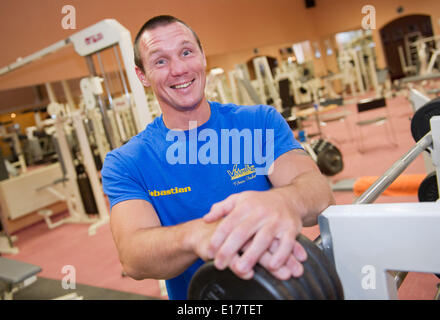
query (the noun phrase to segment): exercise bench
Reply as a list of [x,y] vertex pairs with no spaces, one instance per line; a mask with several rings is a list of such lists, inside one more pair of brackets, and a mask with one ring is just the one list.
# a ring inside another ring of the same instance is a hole
[[39,266],[1,257],[0,258],[0,299],[7,300],[13,300],[13,294],[23,288],[33,283],[37,280],[37,274],[43,270]]

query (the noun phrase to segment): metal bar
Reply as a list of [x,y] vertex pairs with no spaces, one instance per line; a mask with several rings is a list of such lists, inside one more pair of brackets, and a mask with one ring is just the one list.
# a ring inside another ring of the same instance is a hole
[[62,80],[61,83],[64,93],[68,103],[68,108],[69,114],[75,110],[75,103],[69,86],[67,80]]
[[440,78],[440,73],[433,73],[431,74],[420,75],[414,76],[406,77],[399,80],[399,83],[403,84],[413,82],[422,81],[427,80],[436,79]]
[[[75,111],[72,116],[73,125],[75,129],[83,158],[84,165],[91,184],[93,195],[95,199],[98,211],[99,217],[98,225],[100,225],[108,222],[109,218],[109,214],[102,189],[102,187],[93,157],[87,135],[84,127],[83,120],[81,114],[77,111]],[[97,228],[95,224],[89,227],[89,232],[91,235],[95,233]]]
[[[98,102],[99,107],[102,115],[103,125],[106,137],[110,146],[110,149],[114,149],[116,145],[113,138],[113,132],[111,127],[109,121],[104,103],[101,97],[102,96],[97,95],[96,97]],[[93,60],[91,55],[85,57],[89,71],[92,76],[97,76],[97,73],[95,67],[93,63]]]
[[[104,79],[104,84],[106,89],[107,95],[109,101],[109,105],[112,112],[114,110],[112,92],[109,81],[110,77],[106,73],[102,62],[100,53],[98,51],[96,54],[101,73]],[[112,131],[113,135],[112,136],[114,143],[114,147],[118,147],[122,144],[120,141],[121,132],[120,134],[119,129],[116,125],[113,124],[116,122],[114,112],[110,114],[110,109],[107,113],[107,114]],[[114,135],[117,134],[117,136]]]
[[359,57],[356,51],[357,50],[351,49],[350,52],[351,56],[354,61],[355,65],[354,67],[356,76],[356,82],[360,93],[363,94],[365,93],[365,88],[363,83],[361,69],[360,64]]
[[438,288],[437,292],[434,298],[434,300],[440,300],[440,282],[438,285],[437,283],[437,288]]
[[63,173],[67,179],[67,189],[66,191],[68,195],[67,204],[70,214],[76,218],[81,219],[85,218],[86,215],[79,188],[77,181],[77,175],[72,153],[65,133],[63,120],[59,117],[57,117],[54,124],[57,150],[61,167],[64,168]]
[[406,277],[408,273],[407,272],[403,272],[399,271],[395,273],[394,278],[395,283],[397,288],[401,288],[400,287]]
[[404,155],[398,160],[372,185],[353,203],[356,204],[360,204],[371,203],[375,201],[380,195],[412,162],[415,158],[419,155],[428,147],[432,144],[432,139],[431,132],[429,132],[421,139]]
[[66,39],[62,40],[55,43],[30,55],[23,58],[19,57],[16,62],[10,64],[0,69],[0,75],[3,75],[19,68],[25,65],[43,57],[51,53],[55,52],[71,43],[69,38]]
[[134,101],[133,110],[136,116],[132,119],[135,121],[137,132],[143,131],[148,124],[152,121],[152,117],[143,85],[139,80],[135,72],[135,66],[133,56],[133,43],[130,34],[127,29],[119,34],[119,47],[123,64],[125,68],[127,78],[131,92]]
[[[99,58],[100,68],[102,68],[102,74],[107,76],[105,77],[108,81],[108,85],[109,89],[108,91],[112,98],[112,103],[110,107],[113,109],[113,96],[117,91],[117,87],[115,92],[115,87],[113,83],[112,77],[112,73],[115,73],[115,71],[112,72],[112,71],[105,72],[104,70],[104,66],[102,63],[100,55],[98,55]],[[114,44],[113,47],[115,46]],[[113,62],[114,64],[114,61]]]
[[47,82],[45,84],[46,89],[48,94],[49,100],[51,103],[58,102],[56,98],[56,96],[53,90],[51,83]]
[[118,50],[116,46],[113,46],[114,51],[116,59],[119,72],[122,85],[127,99],[127,101],[130,106],[129,96],[129,92],[123,71],[121,63],[119,56]]
[[[134,110],[133,110],[131,101],[130,97],[130,93],[128,87],[124,72],[122,67],[121,60],[119,56],[118,49],[116,46],[113,46],[115,57],[116,59],[119,72],[120,78],[123,88],[125,94],[125,98],[128,106],[129,106],[129,112],[131,119],[130,121],[134,122],[134,126],[136,127]],[[130,137],[133,135],[130,131],[129,135]],[[126,131],[128,131],[127,129],[126,127]]]
[[102,76],[104,80],[104,84],[107,92],[107,96],[109,101],[110,108],[113,109],[113,101],[109,84],[108,79],[103,66],[100,54],[98,51],[96,54],[98,62]]

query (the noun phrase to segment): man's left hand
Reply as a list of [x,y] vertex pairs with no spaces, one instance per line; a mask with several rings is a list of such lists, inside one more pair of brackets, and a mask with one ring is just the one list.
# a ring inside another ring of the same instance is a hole
[[[228,267],[241,278],[247,279],[253,275],[252,270],[257,262],[263,263],[275,276],[282,266],[290,266],[293,275],[298,276],[302,275],[302,269],[298,268],[298,264],[305,260],[306,254],[304,248],[295,240],[302,227],[302,221],[297,208],[275,189],[266,191],[247,191],[229,196],[224,200],[213,205],[209,213],[204,216],[204,220],[209,223],[222,218],[211,239],[209,250],[216,267],[221,270]],[[243,251],[242,256],[238,254]]]

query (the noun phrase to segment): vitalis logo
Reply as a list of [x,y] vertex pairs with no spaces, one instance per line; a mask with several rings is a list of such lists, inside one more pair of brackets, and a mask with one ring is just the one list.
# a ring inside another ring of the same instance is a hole
[[[274,159],[274,129],[256,129],[244,129],[240,130],[236,129],[221,129],[219,133],[215,129],[205,128],[198,132],[197,127],[197,121],[190,121],[189,127],[194,129],[189,130],[187,139],[184,131],[170,130],[166,136],[166,141],[174,142],[167,148],[166,155],[167,162],[172,165],[181,164],[223,164],[246,165],[243,170],[234,165],[231,173],[235,176],[245,172],[260,175],[264,175],[268,174]],[[253,164],[264,166],[255,168]]]
[[[254,179],[256,176],[256,170],[254,165],[245,165],[245,167],[241,169],[239,169],[237,164],[235,164],[232,171],[228,170],[227,171],[228,174],[233,182],[234,185],[238,185],[250,180]],[[236,181],[233,181],[243,177],[245,177],[244,179]]]

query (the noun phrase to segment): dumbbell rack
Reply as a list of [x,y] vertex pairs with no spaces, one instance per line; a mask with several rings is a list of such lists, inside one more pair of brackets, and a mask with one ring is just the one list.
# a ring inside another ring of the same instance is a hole
[[416,145],[401,158],[352,205],[343,205],[331,206],[324,211],[318,219],[321,235],[321,246],[325,253],[334,263],[343,286],[346,299],[398,299],[394,271],[440,273],[440,258],[438,258],[438,243],[440,243],[440,201],[433,202],[413,203],[371,204],[390,183],[419,155],[429,146],[431,146],[431,158],[437,172],[437,186],[440,186],[440,115],[430,118],[431,131],[418,141]]

